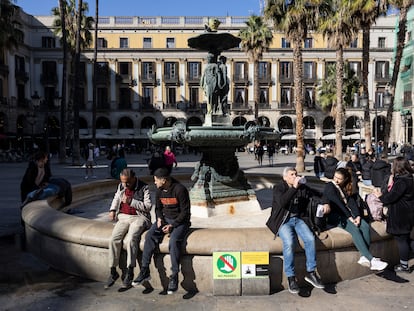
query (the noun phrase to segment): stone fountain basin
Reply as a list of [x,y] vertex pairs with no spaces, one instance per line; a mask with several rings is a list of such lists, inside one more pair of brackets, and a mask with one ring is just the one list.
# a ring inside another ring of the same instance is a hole
[[[182,270],[180,277],[180,285],[184,290],[227,295],[232,294],[267,294],[287,288],[283,267],[282,244],[280,238],[276,238],[261,222],[257,227],[225,228],[208,227],[204,228],[198,227],[194,224],[183,246]],[[46,200],[36,201],[29,204],[22,210],[22,217],[25,224],[26,244],[29,251],[56,269],[75,275],[98,281],[106,281],[108,274],[108,244],[113,227],[113,223],[78,217],[57,209],[61,202],[56,197]],[[358,265],[359,254],[353,244],[350,234],[339,228],[334,228],[320,234],[316,239],[318,270],[324,282],[333,283],[356,278],[372,273],[369,269]],[[238,251],[245,252],[262,251],[269,252],[269,280],[245,288],[241,280],[221,281],[226,283],[223,288],[213,277],[213,263],[212,254],[217,251]],[[73,186],[73,203],[69,208],[73,209],[113,193],[117,183],[113,180],[100,180],[85,184]],[[395,242],[385,231],[385,223],[373,222],[371,226],[371,235],[372,239],[371,250],[376,257],[380,257],[392,264],[398,262],[398,254]],[[168,252],[168,236],[160,245],[160,253],[156,256],[155,265],[151,264],[151,285],[157,288],[165,288],[170,272],[170,260]],[[296,258],[297,275],[300,283],[304,275],[305,259],[302,247],[298,247]],[[274,184],[273,177],[259,176],[247,176],[250,182],[255,180],[265,183]],[[189,180],[187,176],[182,176],[178,179]],[[143,248],[144,235],[139,248]],[[147,178],[147,182],[152,182]]]

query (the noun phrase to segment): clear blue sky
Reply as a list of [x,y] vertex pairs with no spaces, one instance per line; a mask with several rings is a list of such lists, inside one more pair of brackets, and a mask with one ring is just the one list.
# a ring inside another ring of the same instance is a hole
[[[102,16],[228,16],[248,16],[252,14],[260,15],[260,0],[99,0],[99,15]],[[23,8],[24,11],[32,15],[51,15],[51,8],[58,6],[58,0],[16,0],[15,4]],[[85,0],[89,5],[89,16],[95,15],[95,0]]]

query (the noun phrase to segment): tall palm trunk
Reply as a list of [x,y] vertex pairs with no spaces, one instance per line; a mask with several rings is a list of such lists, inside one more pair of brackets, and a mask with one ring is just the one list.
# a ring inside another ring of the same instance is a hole
[[[369,57],[370,35],[370,24],[367,23],[363,25],[362,61],[362,80],[363,94],[369,98],[368,83],[368,73]],[[371,148],[372,142],[371,143],[372,138],[371,129],[370,110],[369,103],[368,101],[364,111],[364,123],[365,139],[365,143],[367,150]]]
[[296,139],[297,143],[296,156],[296,169],[299,173],[305,171],[305,163],[304,158],[305,156],[303,130],[303,74],[302,55],[301,46],[302,42],[299,38],[293,41],[293,56],[294,66],[293,70],[294,86],[294,100],[296,112]]
[[98,30],[99,4],[99,0],[96,0],[95,21],[94,42],[94,48],[93,69],[93,91],[92,112],[92,142],[95,146],[97,145],[96,140],[96,120],[97,98],[97,82],[96,84],[97,78],[97,60],[98,38]]
[[66,159],[66,135],[67,137],[66,128],[66,104],[67,82],[67,49],[66,26],[66,13],[64,4],[64,0],[59,0],[60,12],[61,23],[62,31],[63,59],[62,78],[61,99],[60,114],[60,133],[59,156],[59,163],[65,163]]
[[335,121],[335,136],[336,140],[335,147],[335,156],[338,160],[342,160],[342,152],[343,146],[342,142],[343,130],[343,120],[344,116],[343,105],[343,86],[344,68],[343,51],[343,47],[340,43],[336,51],[336,60],[337,64],[336,69],[337,70],[336,77],[336,98]]
[[253,63],[254,67],[254,116],[256,123],[258,123],[259,105],[260,90],[258,78],[259,76],[259,67],[258,63],[259,63],[257,59],[254,59]]
[[395,91],[400,68],[401,61],[405,44],[405,39],[407,28],[407,17],[408,7],[401,7],[400,12],[398,29],[397,38],[397,45],[394,65],[390,89],[391,95],[392,95],[390,104],[387,110],[386,122],[384,132],[385,133],[384,140],[384,147],[383,152],[386,157],[388,154],[388,148],[390,137],[390,133],[391,129],[394,106]]
[[73,101],[73,123],[74,121],[73,128],[73,150],[72,165],[80,165],[80,150],[79,127],[79,85],[80,53],[81,30],[82,22],[82,9],[83,1],[79,0],[78,4],[78,8],[76,42],[75,67],[75,80],[74,78],[75,89]]

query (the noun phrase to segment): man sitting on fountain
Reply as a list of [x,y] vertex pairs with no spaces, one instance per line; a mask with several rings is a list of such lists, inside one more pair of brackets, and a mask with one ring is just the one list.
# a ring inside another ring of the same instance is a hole
[[156,195],[156,205],[155,209],[156,217],[156,221],[151,227],[146,235],[142,259],[142,267],[139,275],[131,285],[136,286],[151,279],[149,267],[151,259],[155,249],[163,239],[164,235],[169,234],[169,250],[170,254],[172,275],[170,277],[167,292],[169,295],[178,290],[178,277],[182,243],[189,230],[190,226],[191,208],[188,190],[175,179],[169,176],[169,172],[167,168],[159,168],[154,173],[154,182],[157,188]]
[[[277,233],[281,239],[283,244],[284,271],[288,279],[288,286],[289,292],[295,294],[299,293],[299,287],[296,280],[295,273],[294,259],[297,240],[297,236],[303,241],[306,258],[306,272],[305,281],[317,288],[323,289],[324,287],[315,271],[317,266],[316,259],[315,239],[313,233],[305,222],[301,218],[305,213],[310,197],[319,193],[305,185],[306,181],[305,177],[299,177],[295,168],[291,167],[286,167],[283,172],[283,181],[274,187],[273,194],[272,213],[267,224],[272,231]],[[329,205],[323,205],[323,213],[329,213]],[[279,215],[273,223],[268,223],[274,215]]]
[[151,224],[151,217],[150,213],[152,204],[148,185],[137,178],[133,170],[126,168],[120,174],[120,183],[115,194],[110,208],[109,215],[110,220],[117,220],[112,233],[109,244],[109,257],[110,275],[105,285],[105,289],[111,287],[119,277],[116,267],[119,265],[119,261],[122,246],[126,247],[127,259],[127,271],[123,270],[122,277],[123,283],[122,288],[130,288],[134,277],[133,274],[136,264],[139,240],[143,232],[149,228]]

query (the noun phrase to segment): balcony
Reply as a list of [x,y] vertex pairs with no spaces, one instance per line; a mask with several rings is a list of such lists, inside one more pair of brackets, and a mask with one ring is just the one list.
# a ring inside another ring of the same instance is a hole
[[154,73],[151,74],[145,74],[141,75],[140,79],[143,84],[157,85],[156,74]]
[[238,84],[242,84],[247,86],[249,82],[247,73],[243,74],[234,74],[233,77],[233,83]]
[[201,79],[201,76],[199,75],[187,75],[187,82],[190,84],[199,84]]
[[108,85],[110,83],[110,79],[108,74],[107,72],[105,73],[101,72],[101,74],[97,74],[96,79],[97,86],[98,85]]
[[130,85],[132,80],[132,76],[128,74],[127,75],[117,74],[116,77],[116,81],[121,84],[123,84]]
[[0,75],[7,76],[9,73],[9,69],[8,65],[4,64],[0,64]]
[[164,82],[167,84],[174,84],[179,85],[179,79],[178,75],[168,74],[164,74]]
[[293,83],[293,76],[280,75],[279,78],[280,83]]
[[270,72],[267,72],[267,73],[260,75],[259,74],[258,80],[259,84],[263,84],[270,85],[272,84],[272,81]]
[[151,104],[141,104],[140,108],[140,112],[149,112],[151,113],[156,111],[156,108]]
[[248,114],[252,114],[253,112],[253,111],[252,107],[247,104],[240,104],[234,103],[231,105],[231,109],[234,113],[238,114],[239,113]]
[[16,70],[15,73],[16,82],[25,84],[29,80],[29,76],[27,72],[19,70]]
[[375,82],[380,83],[390,83],[391,78],[389,74],[384,75],[378,74],[376,74],[375,77]]

